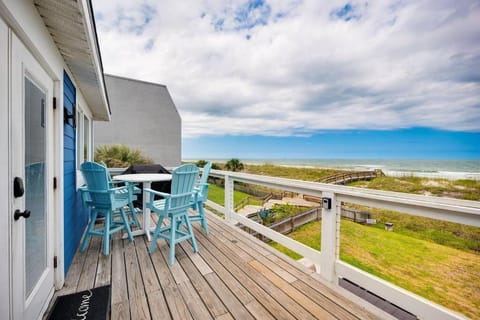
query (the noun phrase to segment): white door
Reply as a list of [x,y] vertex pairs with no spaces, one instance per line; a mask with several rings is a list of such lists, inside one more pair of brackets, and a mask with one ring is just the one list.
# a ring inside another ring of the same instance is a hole
[[11,210],[10,205],[11,186],[9,176],[9,153],[4,151],[9,149],[9,115],[8,74],[8,59],[9,55],[8,36],[9,31],[7,26],[3,21],[0,14],[0,151],[0,189],[0,258],[0,296],[0,315],[6,319],[10,319],[10,271],[9,258],[10,246],[10,215],[8,214]]
[[[20,41],[12,34],[11,43],[11,113],[10,139],[12,151],[11,160],[13,185],[17,179],[17,194],[12,195],[11,243],[12,279],[12,309],[14,319],[39,319],[53,292],[54,286],[53,257],[53,193],[52,161],[53,157],[53,111],[52,107],[53,81]],[[22,183],[24,191],[22,196],[21,187]]]

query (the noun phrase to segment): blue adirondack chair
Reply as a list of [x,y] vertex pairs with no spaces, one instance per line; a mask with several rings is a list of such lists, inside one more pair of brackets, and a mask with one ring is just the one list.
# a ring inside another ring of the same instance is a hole
[[197,182],[194,189],[195,191],[194,195],[192,199],[192,208],[198,212],[198,214],[190,214],[189,217],[190,221],[200,221],[202,226],[204,229],[206,234],[208,234],[208,227],[203,206],[207,199],[209,187],[209,185],[207,182],[209,174],[211,169],[212,164],[213,163],[209,162],[203,167],[203,171],[201,177]]
[[[124,207],[129,205],[130,199],[127,186],[122,187],[112,188],[109,183],[107,169],[103,166],[94,162],[84,162],[81,166],[81,171],[86,182],[86,187],[82,191],[86,196],[83,204],[91,207],[91,215],[89,224],[80,249],[84,252],[89,242],[91,236],[99,236],[103,237],[103,251],[104,255],[108,255],[111,235],[116,232],[126,230],[129,240],[133,241],[133,237],[131,231]],[[104,217],[104,221],[103,226],[95,228],[95,222],[99,213],[103,213]],[[118,215],[113,214],[116,210],[120,211]]]
[[[151,211],[157,214],[159,218],[154,233],[149,249],[150,254],[155,250],[157,238],[164,238],[169,244],[169,264],[173,265],[175,257],[175,245],[182,241],[190,239],[193,247],[194,252],[198,252],[198,248],[188,216],[187,210],[191,207],[191,200],[194,194],[194,186],[197,179],[199,170],[194,164],[187,164],[179,167],[172,171],[171,194],[164,193],[149,189],[144,189],[144,192],[150,193],[147,205]],[[154,195],[159,195],[164,198],[160,200],[154,200]],[[164,219],[169,219],[170,223],[165,226],[163,225]],[[186,225],[186,231],[180,227],[184,222]]]
[[137,194],[141,194],[141,189],[135,186],[135,184],[130,182],[114,181],[111,175],[105,162],[101,161],[98,163],[103,166],[107,169],[108,175],[107,175],[110,188],[111,187],[118,187],[123,185],[127,186],[127,190],[117,191],[118,192],[122,192],[126,194],[128,193],[129,198],[129,202],[128,206],[130,210],[127,212],[127,216],[131,216],[132,218],[131,224],[137,227],[141,227],[138,220],[137,215],[139,209],[136,209],[133,203],[133,201],[137,200]]

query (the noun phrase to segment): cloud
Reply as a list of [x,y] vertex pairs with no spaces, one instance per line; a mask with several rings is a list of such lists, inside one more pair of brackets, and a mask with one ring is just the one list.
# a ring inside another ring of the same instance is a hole
[[478,1],[345,1],[285,0],[138,1],[97,0],[93,2],[105,72],[160,83],[167,85],[182,117],[183,136],[234,135],[303,136],[330,129],[394,129],[416,127],[426,127],[456,131],[480,131],[480,6]]

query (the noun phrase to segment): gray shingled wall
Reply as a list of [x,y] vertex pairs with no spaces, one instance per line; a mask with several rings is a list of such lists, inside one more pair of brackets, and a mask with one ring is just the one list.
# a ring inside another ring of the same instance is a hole
[[155,162],[164,166],[179,166],[181,159],[181,118],[171,97],[166,86],[117,76],[106,75],[105,80],[112,113],[110,122],[94,122],[95,146],[120,143],[140,150]]

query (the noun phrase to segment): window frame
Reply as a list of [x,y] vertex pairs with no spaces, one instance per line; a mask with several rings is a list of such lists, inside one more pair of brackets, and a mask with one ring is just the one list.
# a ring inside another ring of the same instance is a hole
[[[76,144],[75,148],[76,170],[76,187],[77,189],[84,185],[84,180],[82,175],[80,171],[80,167],[83,162],[88,161],[93,161],[93,121],[91,117],[81,106],[77,104],[76,109],[76,127],[75,134]],[[87,151],[85,157],[85,146]]]

